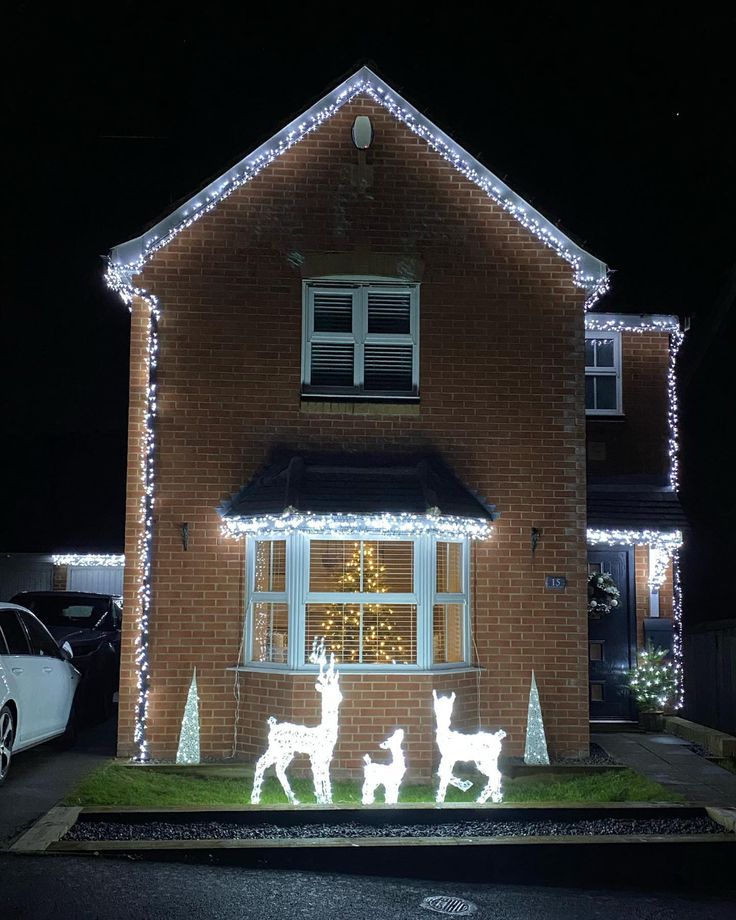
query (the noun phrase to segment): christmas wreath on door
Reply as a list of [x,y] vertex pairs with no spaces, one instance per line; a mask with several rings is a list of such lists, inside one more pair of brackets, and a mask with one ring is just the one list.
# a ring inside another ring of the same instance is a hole
[[588,581],[588,616],[592,619],[600,619],[610,613],[612,609],[618,606],[620,596],[620,592],[610,573],[601,572],[592,574]]

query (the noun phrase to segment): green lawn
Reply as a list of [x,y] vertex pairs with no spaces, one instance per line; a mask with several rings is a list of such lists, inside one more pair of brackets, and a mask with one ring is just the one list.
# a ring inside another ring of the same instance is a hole
[[[252,779],[245,777],[189,774],[156,768],[134,767],[111,763],[89,774],[65,800],[65,805],[113,805],[146,806],[181,805],[249,805]],[[503,787],[504,803],[533,802],[682,802],[682,797],[632,771],[627,770],[566,777],[525,777],[505,781]],[[333,799],[336,804],[356,804],[360,802],[360,783],[344,781],[333,783]],[[427,786],[406,786],[401,791],[400,802],[433,803],[435,790]],[[263,784],[262,805],[286,804],[286,799],[276,778],[270,775]],[[474,787],[466,793],[452,787],[448,790],[447,801],[473,803],[484,779],[476,775]],[[298,798],[304,804],[315,802],[310,780],[294,778],[291,783]]]

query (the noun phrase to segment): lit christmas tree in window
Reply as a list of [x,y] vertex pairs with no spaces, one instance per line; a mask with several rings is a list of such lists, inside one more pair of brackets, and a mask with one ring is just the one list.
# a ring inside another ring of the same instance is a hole
[[[368,663],[389,664],[406,662],[411,653],[402,634],[401,617],[390,604],[369,603],[328,604],[321,626],[326,642],[337,657],[345,663]],[[352,594],[383,594],[391,592],[386,583],[386,565],[381,561],[380,542],[354,541],[350,555],[345,561],[342,572],[336,579],[339,591]]]

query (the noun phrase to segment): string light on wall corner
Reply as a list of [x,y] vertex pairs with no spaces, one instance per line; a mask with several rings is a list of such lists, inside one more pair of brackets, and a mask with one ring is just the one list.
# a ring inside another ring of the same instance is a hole
[[131,311],[136,297],[144,303],[147,311],[146,343],[144,371],[146,400],[140,446],[140,457],[139,461],[141,492],[139,507],[139,533],[137,549],[139,577],[135,618],[135,650],[134,657],[137,667],[136,689],[137,693],[134,717],[134,743],[137,750],[133,759],[138,762],[147,762],[150,756],[147,737],[147,728],[150,688],[149,634],[152,597],[151,580],[151,558],[153,538],[153,513],[155,497],[155,422],[157,411],[157,388],[158,328],[160,309],[156,296],[132,283],[132,275],[137,272],[109,263],[105,279],[110,289],[119,294]]
[[682,709],[685,703],[684,688],[683,625],[683,613],[682,592],[679,551],[675,551],[673,557],[673,654],[677,685],[676,704],[676,709]]

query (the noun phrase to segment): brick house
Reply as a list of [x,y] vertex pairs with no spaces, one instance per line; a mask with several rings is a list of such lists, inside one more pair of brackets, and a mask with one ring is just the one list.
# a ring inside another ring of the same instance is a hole
[[[434,756],[432,689],[457,692],[454,725],[506,729],[505,752],[522,752],[532,669],[540,688],[549,746],[555,754],[577,755],[589,746],[589,716],[628,719],[627,703],[616,703],[611,671],[630,663],[637,633],[654,614],[672,616],[671,533],[680,523],[669,476],[668,386],[680,333],[674,318],[586,313],[606,287],[606,269],[451,140],[367,68],[362,68],[282,131],[138,238],[112,249],[107,280],[132,310],[124,646],[120,701],[119,754],[173,759],[193,668],[199,683],[202,758],[254,760],[264,748],[268,718],[319,722],[319,701],[308,656],[314,636],[324,635],[339,660],[343,697],[333,773],[351,775],[395,726],[403,726],[412,776],[429,780]],[[613,574],[625,589],[616,635],[611,616],[587,627],[588,565]],[[586,500],[586,435],[591,484]]]

